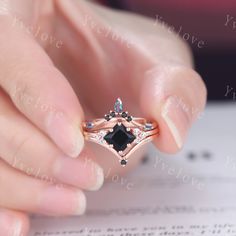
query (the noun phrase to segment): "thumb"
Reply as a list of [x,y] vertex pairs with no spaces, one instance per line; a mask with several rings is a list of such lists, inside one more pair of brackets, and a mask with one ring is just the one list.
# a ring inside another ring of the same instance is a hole
[[141,100],[141,106],[145,114],[158,122],[160,131],[160,136],[155,141],[156,145],[162,152],[173,153],[181,149],[186,138],[189,129],[195,119],[199,118],[205,106],[206,100],[206,88],[200,76],[193,70],[184,66],[174,65],[162,65],[152,69],[147,72],[143,84],[140,98]]

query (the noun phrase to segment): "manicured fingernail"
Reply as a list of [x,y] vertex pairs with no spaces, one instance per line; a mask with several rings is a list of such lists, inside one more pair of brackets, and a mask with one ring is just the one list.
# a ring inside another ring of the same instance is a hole
[[80,215],[84,213],[86,208],[86,198],[83,192],[79,190],[75,190],[69,189],[63,187],[55,186],[48,186],[41,195],[39,199],[38,210],[40,212],[44,214],[55,216],[77,215]]
[[72,127],[73,132],[74,130],[74,134],[72,140],[72,148],[68,151],[68,155],[72,157],[73,158],[79,157],[78,156],[81,152],[84,146],[84,136],[83,136],[81,131],[78,125],[78,127],[77,127]]
[[16,221],[13,226],[12,228],[13,232],[12,236],[21,236],[22,234],[22,223],[20,221]]
[[93,186],[92,184],[89,190],[95,191],[100,189],[102,186],[104,182],[104,172],[102,168],[96,164],[95,164],[93,168],[94,170],[95,176],[95,180]]
[[79,158],[77,159],[73,159],[66,157],[61,157],[56,160],[56,161],[53,167],[53,171],[54,175],[55,178],[64,183],[78,187],[88,190],[98,190],[103,184],[104,180],[104,176],[102,168],[97,164],[91,160],[86,158],[86,159]]
[[85,213],[86,209],[86,198],[83,192],[82,191],[78,191],[77,193],[77,197],[78,201],[77,208],[75,210],[75,215],[83,215]]
[[2,211],[4,212],[0,212],[0,235],[9,236],[21,236],[22,234],[22,224],[20,220],[19,220],[7,213],[7,211]]
[[48,117],[47,122],[47,126],[48,132],[49,134],[58,146],[69,156],[74,158],[78,156],[82,150],[84,145],[84,138],[80,129],[79,124],[78,126],[74,125],[66,118],[65,114],[61,113],[59,113],[51,112]]
[[178,148],[181,149],[182,147],[188,131],[190,127],[191,123],[191,117],[189,113],[189,109],[187,105],[183,103],[183,101],[174,96],[168,98],[164,105],[162,109],[162,113],[161,114],[164,120],[169,128]]

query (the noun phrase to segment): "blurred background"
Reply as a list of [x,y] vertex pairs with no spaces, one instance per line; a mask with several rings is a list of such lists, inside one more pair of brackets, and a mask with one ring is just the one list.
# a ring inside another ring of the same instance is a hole
[[202,76],[208,88],[208,100],[213,101],[226,101],[236,102],[236,0],[226,0],[222,1],[210,0],[127,0],[99,0],[100,3],[114,8],[130,11],[151,17],[154,21],[158,18],[161,22],[167,26],[174,26],[176,33],[188,43],[193,50],[194,54],[196,69]]

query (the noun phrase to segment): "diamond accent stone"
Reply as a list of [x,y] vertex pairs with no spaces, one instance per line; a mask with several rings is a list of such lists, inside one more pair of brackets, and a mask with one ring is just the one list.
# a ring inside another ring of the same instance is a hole
[[153,127],[152,123],[146,123],[145,126],[145,130],[149,130],[153,129]]
[[133,134],[136,136],[135,143],[139,143],[144,139],[146,138],[146,133],[142,131],[138,128],[134,128],[133,130]]
[[123,104],[120,98],[118,98],[115,103],[114,105],[114,109],[116,113],[121,113],[123,110]]
[[94,133],[92,137],[91,138],[95,140],[97,142],[101,144],[106,144],[106,140],[105,142],[104,137],[107,133],[106,131],[102,130],[97,133]]
[[94,125],[93,122],[87,122],[86,124],[86,128],[89,129],[93,128]]
[[113,127],[113,131],[111,132],[109,132],[105,135],[104,140],[106,140],[107,143],[113,145],[113,147],[117,152],[122,151],[126,149],[128,144],[132,143],[135,139],[136,138],[132,132],[128,131],[127,130],[125,126],[123,124],[119,125],[118,124]]

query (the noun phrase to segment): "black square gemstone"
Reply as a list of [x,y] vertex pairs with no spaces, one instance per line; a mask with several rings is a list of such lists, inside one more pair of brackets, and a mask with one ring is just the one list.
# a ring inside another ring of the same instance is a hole
[[104,138],[108,144],[112,144],[114,149],[118,152],[121,151],[125,150],[127,146],[127,144],[132,143],[136,137],[129,131],[127,131],[125,126],[123,124],[119,125],[118,124],[113,127],[113,131],[108,133]]

